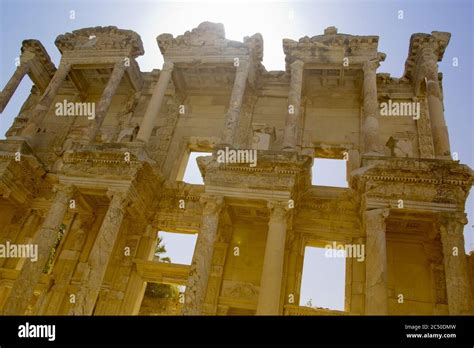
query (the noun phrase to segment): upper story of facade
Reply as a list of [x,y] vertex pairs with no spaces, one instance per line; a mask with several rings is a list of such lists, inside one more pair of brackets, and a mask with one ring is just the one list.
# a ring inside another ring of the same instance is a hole
[[264,42],[260,33],[246,38],[241,42],[226,39],[223,25],[206,22],[182,35],[161,34],[156,38],[164,60],[163,69],[146,72],[141,71],[136,58],[144,54],[143,44],[138,33],[113,27],[85,28],[58,36],[55,43],[62,55],[58,68],[54,65],[41,43],[36,40],[24,40],[21,49],[20,63],[1,95],[0,110],[4,109],[23,76],[28,75],[35,85],[7,134],[7,139],[28,139],[28,144],[49,170],[54,172],[59,167],[55,163],[65,153],[92,146],[136,143],[144,147],[150,160],[154,161],[168,179],[174,180],[182,175],[182,165],[190,151],[211,151],[218,145],[226,144],[236,148],[266,150],[289,150],[312,157],[343,158],[348,154],[357,159],[353,167],[358,167],[362,154],[406,158],[449,158],[449,144],[442,101],[442,74],[437,71],[437,62],[441,61],[450,37],[449,33],[414,34],[411,38],[403,77],[397,78],[376,71],[386,54],[378,52],[378,37],[341,34],[333,27],[327,28],[322,35],[295,40],[283,39],[286,67],[285,71],[267,71],[262,63]]

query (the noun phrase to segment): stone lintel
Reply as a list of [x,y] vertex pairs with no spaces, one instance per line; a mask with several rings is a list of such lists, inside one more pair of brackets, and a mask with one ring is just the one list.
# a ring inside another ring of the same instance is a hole
[[227,186],[216,186],[206,185],[206,193],[214,195],[220,195],[228,197],[236,198],[266,200],[275,200],[275,199],[288,201],[291,197],[291,191],[279,191],[260,189],[237,188],[239,187],[232,188]]

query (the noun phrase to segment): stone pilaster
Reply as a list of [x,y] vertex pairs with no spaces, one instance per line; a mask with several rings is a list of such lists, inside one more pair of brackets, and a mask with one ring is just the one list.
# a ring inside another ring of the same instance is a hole
[[450,157],[450,146],[447,128],[444,115],[444,109],[441,97],[441,91],[438,79],[438,68],[434,56],[432,59],[425,61],[422,65],[426,80],[426,89],[428,104],[428,109],[432,132],[435,154],[436,157]]
[[2,113],[11,98],[25,75],[29,72],[30,68],[30,62],[33,57],[34,59],[34,54],[26,50],[22,55],[20,59],[20,65],[18,65],[15,71],[12,76],[3,89],[0,94],[0,113]]
[[111,103],[112,99],[116,92],[119,86],[125,72],[126,68],[123,61],[120,61],[115,64],[111,75],[103,92],[100,100],[97,106],[95,117],[89,129],[87,137],[87,141],[93,142],[104,120]]
[[387,267],[386,226],[386,219],[389,214],[389,209],[375,209],[364,212],[364,224],[366,235],[366,296],[365,313],[368,315],[388,315]]
[[208,282],[206,293],[205,302],[202,309],[202,314],[207,315],[216,315],[217,313],[220,291],[222,286],[224,270],[226,262],[229,246],[232,236],[232,226],[220,224],[218,229],[217,240],[214,245],[214,250],[212,260],[211,270]]
[[293,231],[288,234],[286,246],[288,255],[287,258],[286,285],[286,293],[284,299],[285,304],[295,305],[299,303],[299,294],[300,290],[298,286],[298,272],[300,272],[299,263],[301,256],[301,236]]
[[288,106],[287,115],[285,123],[284,136],[282,149],[288,151],[295,151],[297,144],[299,130],[301,113],[301,97],[303,78],[304,63],[298,59],[290,65],[291,69],[291,76],[288,99]]
[[91,315],[98,297],[104,276],[112,254],[113,248],[119,232],[125,213],[125,209],[129,201],[129,197],[127,192],[116,191],[114,192],[109,192],[111,199],[109,206],[93,246],[83,273],[80,286],[79,291],[76,295],[76,301],[70,309],[69,314],[76,315]]
[[13,286],[8,299],[3,310],[3,315],[23,315],[33,295],[36,286],[40,278],[50,254],[51,249],[57,240],[60,227],[63,221],[68,207],[69,201],[72,197],[74,192],[74,188],[70,186],[57,185],[54,189],[56,193],[53,201],[43,224],[34,238],[32,244],[37,245],[38,251],[37,261],[33,262],[28,259],[23,266]]
[[263,268],[262,272],[257,310],[257,315],[276,315],[280,314],[280,304],[282,280],[285,251],[285,246],[287,225],[288,209],[287,202],[269,202],[268,207],[270,210],[270,215],[268,232],[265,251]]
[[378,155],[383,154],[380,143],[379,134],[379,124],[377,118],[379,111],[379,107],[377,94],[376,71],[380,64],[378,59],[365,61],[363,68],[364,75],[363,84],[363,94],[364,120],[362,130],[362,134],[363,153],[369,155]]
[[236,72],[229,108],[226,114],[222,136],[222,144],[234,146],[234,142],[237,128],[238,128],[242,105],[242,103],[249,71],[249,63],[247,59],[240,59]]
[[222,197],[205,195],[200,197],[203,207],[201,228],[198,235],[197,242],[195,249],[185,292],[185,305],[182,312],[185,315],[198,315],[202,314],[202,307],[205,299],[207,287],[212,265],[212,258],[214,250],[214,244],[216,240],[220,212],[222,209],[224,201]]
[[449,312],[450,315],[465,315],[473,313],[472,302],[472,297],[471,286],[467,261],[465,252],[463,230],[467,220],[464,214],[447,214],[440,217],[439,225],[443,254],[445,275]]
[[151,98],[149,102],[137,136],[137,140],[142,142],[147,143],[150,137],[157,117],[161,108],[165,94],[167,88],[171,78],[174,65],[172,62],[165,62],[157,83],[155,87]]
[[35,134],[36,132],[37,125],[41,124],[42,121],[47,113],[57,94],[61,85],[66,78],[70,71],[71,67],[70,63],[61,62],[58,68],[45,91],[41,97],[32,114],[32,118],[22,133],[22,135],[31,136]]

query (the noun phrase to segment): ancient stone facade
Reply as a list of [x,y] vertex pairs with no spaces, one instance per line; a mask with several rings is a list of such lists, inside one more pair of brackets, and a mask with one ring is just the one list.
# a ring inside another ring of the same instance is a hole
[[[187,285],[180,313],[187,315],[273,314],[277,315],[452,314],[473,314],[473,285],[474,257],[464,253],[463,226],[467,223],[464,207],[474,176],[470,168],[451,159],[443,104],[442,75],[436,70],[451,36],[445,32],[412,35],[404,74],[400,79],[376,71],[386,55],[377,51],[378,37],[341,34],[332,26],[321,35],[283,41],[286,71],[267,71],[262,64],[263,39],[258,33],[239,42],[226,39],[222,24],[205,23],[177,37],[164,33],[156,38],[165,61],[162,69],[142,73],[135,59],[144,53],[141,39],[135,32],[111,27],[86,28],[58,36],[55,43],[63,56],[56,68],[39,40],[23,41],[19,66],[1,93],[0,110],[4,109],[24,75],[28,75],[35,85],[0,146],[0,243],[38,246],[38,258],[0,258],[0,310],[2,314],[67,315],[138,315],[147,282]],[[305,246],[329,243],[366,245],[364,262],[346,257],[345,312],[298,306]],[[199,234],[191,266],[153,261],[158,230]],[[346,159],[348,188],[311,186],[311,167],[315,157]],[[191,150],[211,153],[197,160],[206,185],[192,185],[180,181]],[[219,162],[219,150],[257,150],[257,164]],[[386,117],[380,113],[382,103],[420,105],[418,117]],[[60,113],[58,103],[73,111]],[[240,257],[234,257],[235,245],[240,247]],[[91,105],[96,109],[93,114],[84,111]]]

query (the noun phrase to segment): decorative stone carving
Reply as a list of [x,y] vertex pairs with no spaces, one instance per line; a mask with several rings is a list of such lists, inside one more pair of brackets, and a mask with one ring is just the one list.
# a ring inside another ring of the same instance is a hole
[[239,300],[257,301],[258,297],[258,288],[254,284],[250,283],[237,282],[225,280],[222,286],[222,296],[232,298],[241,299]]
[[434,149],[431,124],[428,112],[427,99],[423,98],[422,100],[418,100],[420,103],[420,118],[416,122],[418,134],[418,138],[420,157],[423,158],[434,158]]
[[109,207],[103,221],[97,237],[91,251],[86,265],[82,277],[79,291],[76,296],[76,301],[71,308],[69,314],[76,315],[91,315],[95,305],[109,261],[121,224],[125,214],[125,208],[129,203],[130,198],[128,192],[118,191],[112,191],[108,193],[111,198]]

